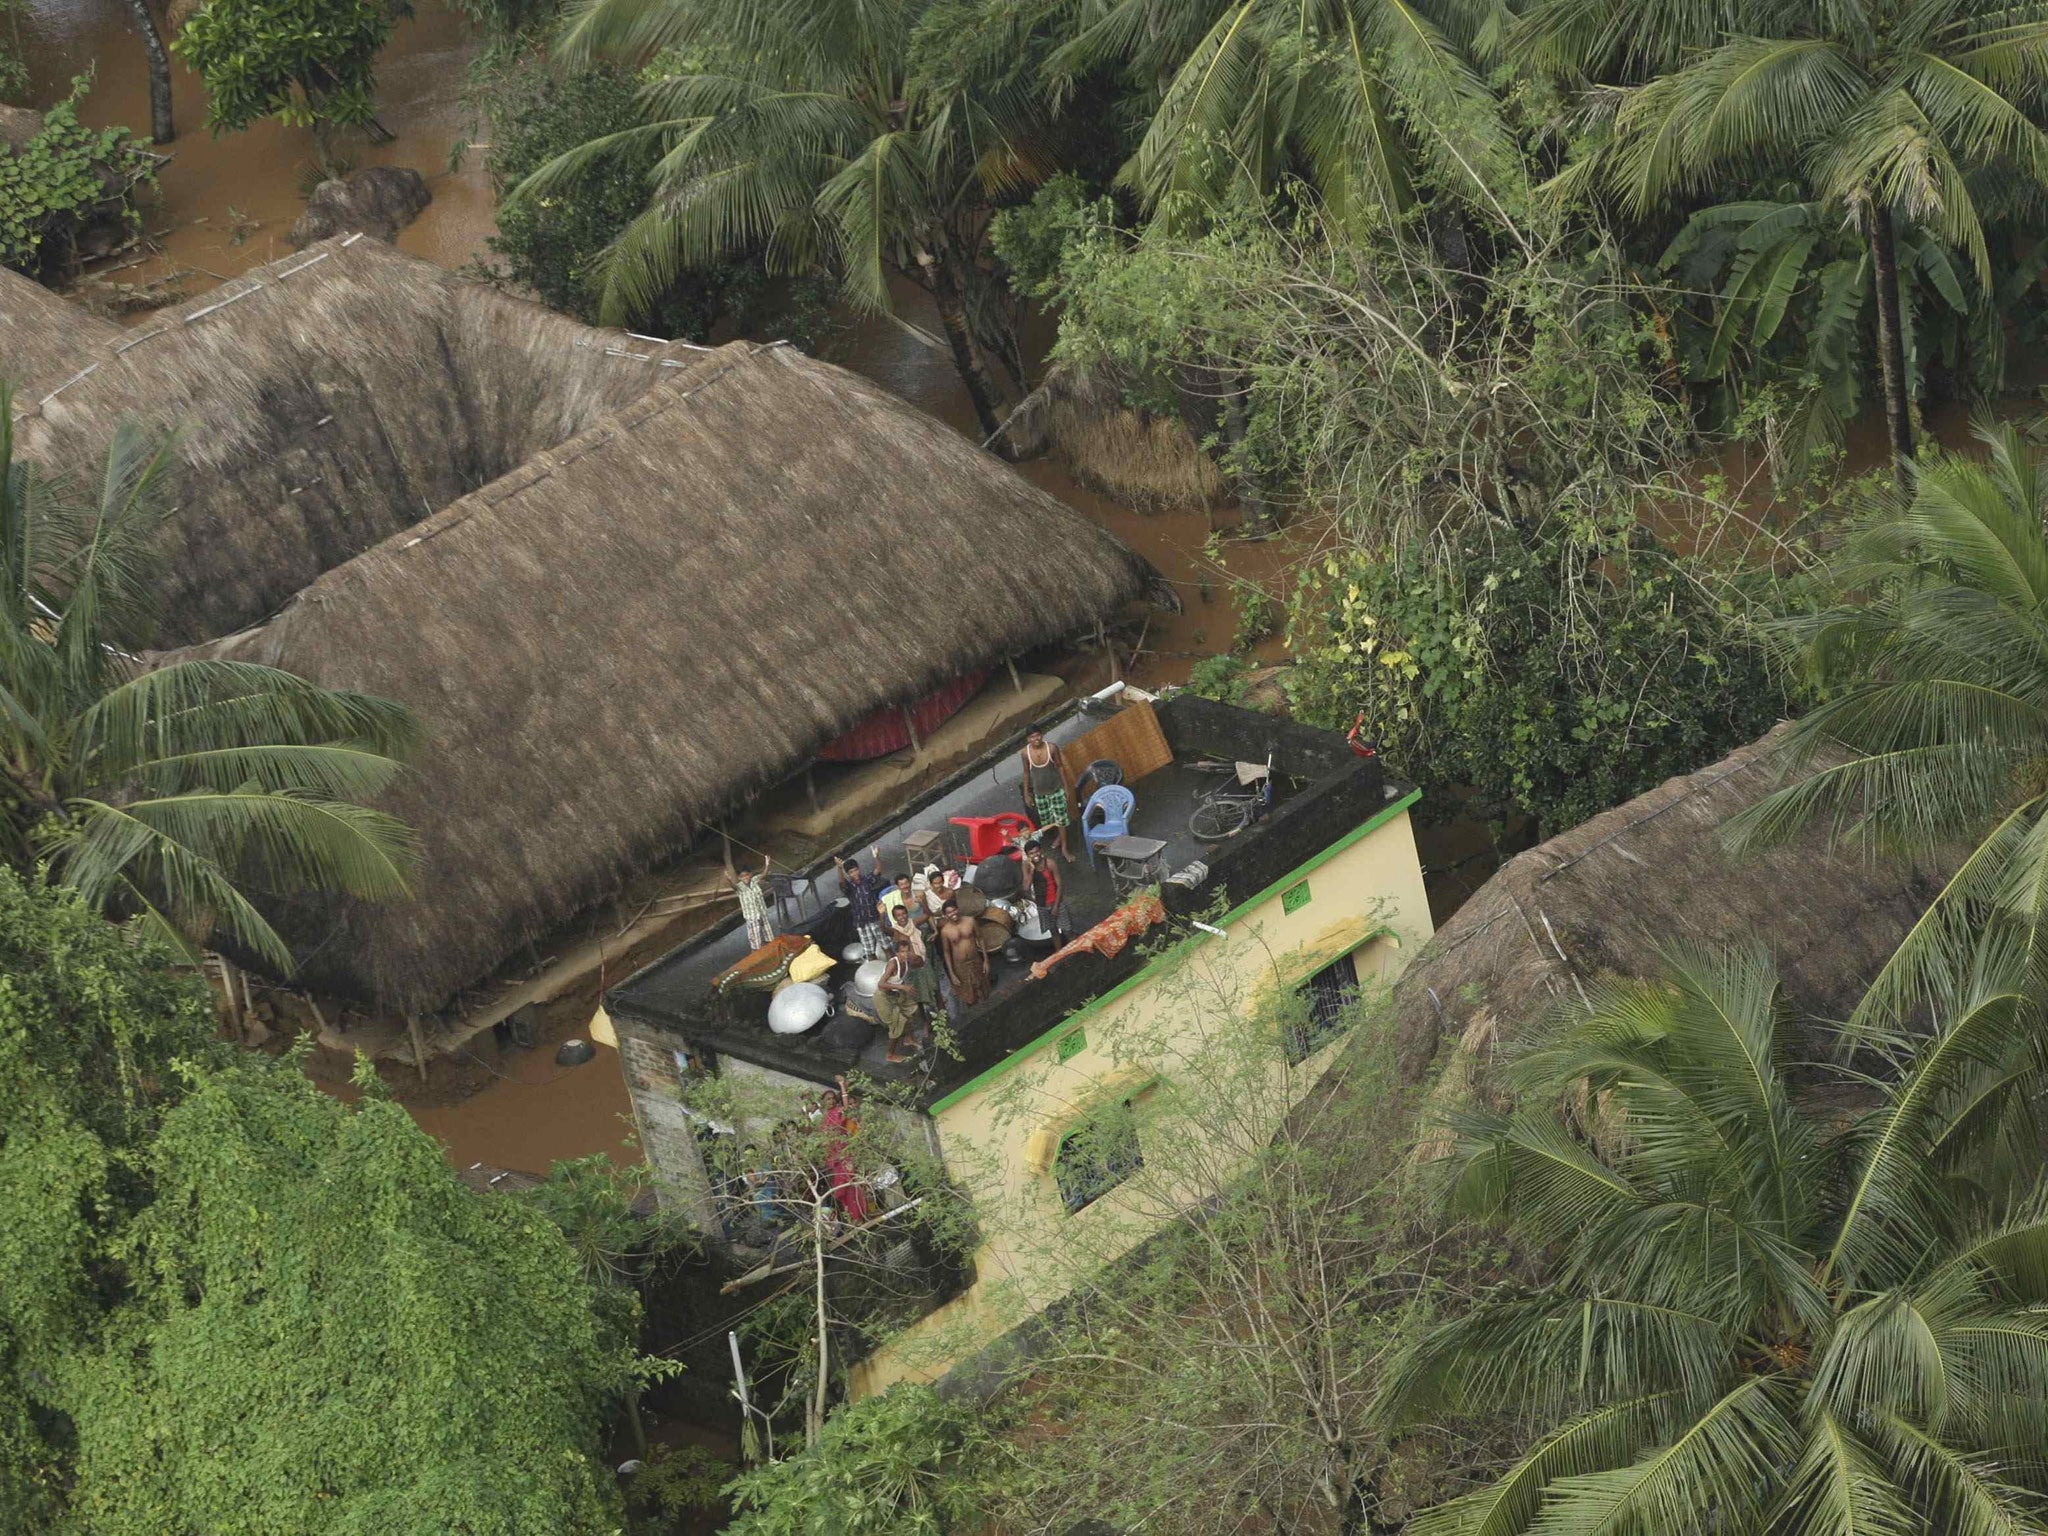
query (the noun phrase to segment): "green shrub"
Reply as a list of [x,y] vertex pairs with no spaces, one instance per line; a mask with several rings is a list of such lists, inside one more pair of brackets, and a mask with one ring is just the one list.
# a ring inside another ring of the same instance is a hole
[[1202,697],[1233,705],[1241,703],[1247,690],[1247,674],[1252,670],[1251,663],[1236,653],[1227,653],[1204,658],[1196,662],[1191,670],[1188,686],[1190,691]]
[[70,96],[48,109],[41,131],[12,154],[0,151],[0,264],[31,276],[46,276],[72,259],[78,238],[94,222],[111,217],[135,225],[137,219],[129,200],[137,186],[156,186],[155,163],[143,144],[124,128],[88,129],[78,121],[78,105],[90,89],[89,76],[75,77]]
[[741,1475],[728,1489],[738,1515],[728,1529],[732,1536],[934,1536],[967,1528],[979,1504],[972,1468],[973,1446],[981,1434],[973,1419],[926,1387],[901,1385],[846,1407],[826,1420],[816,1445]]

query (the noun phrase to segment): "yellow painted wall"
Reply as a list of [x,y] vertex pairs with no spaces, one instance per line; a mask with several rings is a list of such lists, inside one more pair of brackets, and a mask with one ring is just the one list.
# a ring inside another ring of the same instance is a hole
[[[934,1113],[949,1172],[967,1186],[978,1211],[1005,1215],[985,1228],[973,1286],[876,1352],[854,1370],[853,1395],[864,1396],[902,1380],[930,1380],[1069,1292],[1075,1277],[1071,1269],[1047,1269],[1036,1256],[1065,1241],[1092,1261],[1127,1251],[1160,1225],[1133,1217],[1193,1204],[1213,1189],[1136,1190],[1145,1173],[1077,1212],[1066,1211],[1046,1162],[1059,1134],[1099,1105],[1131,1095],[1173,1070],[1173,1043],[1186,997],[1154,966],[1122,992],[1088,1007]],[[1207,938],[1188,958],[1228,995],[1254,998],[1262,987],[1293,986],[1343,954],[1356,953],[1362,987],[1387,980],[1433,933],[1409,816],[1405,809],[1308,870],[1309,902],[1288,914],[1282,898],[1294,880],[1228,920],[1225,938]],[[1299,1099],[1343,1045],[1339,1037],[1293,1072],[1277,1071],[1284,1090],[1260,1102],[1263,1109]],[[1086,1046],[1062,1062],[1058,1039],[1078,1024]],[[1140,1142],[1171,1130],[1148,1120]],[[1261,1137],[1278,1130],[1276,1112]]]

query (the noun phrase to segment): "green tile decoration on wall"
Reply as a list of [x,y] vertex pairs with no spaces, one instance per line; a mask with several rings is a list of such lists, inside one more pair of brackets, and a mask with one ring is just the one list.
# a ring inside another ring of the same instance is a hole
[[1087,1043],[1084,1029],[1076,1028],[1063,1037],[1057,1045],[1057,1061],[1065,1062],[1086,1048]]
[[1292,914],[1311,902],[1312,895],[1309,883],[1305,879],[1282,892],[1281,898],[1283,914]]

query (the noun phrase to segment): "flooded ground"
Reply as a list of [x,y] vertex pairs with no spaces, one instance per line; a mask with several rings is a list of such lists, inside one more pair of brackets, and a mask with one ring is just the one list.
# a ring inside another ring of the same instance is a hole
[[[178,278],[178,293],[193,296],[256,265],[290,254],[286,233],[300,213],[322,157],[316,134],[268,119],[241,133],[213,137],[204,126],[205,94],[200,80],[173,56],[175,141],[161,150],[172,157],[161,173],[161,200],[148,214],[149,249],[97,267],[95,275],[136,286]],[[398,239],[400,248],[453,269],[483,254],[483,240],[494,231],[493,197],[479,155],[468,155],[459,174],[449,171],[451,151],[468,130],[460,104],[465,69],[474,50],[458,12],[430,0],[400,24],[377,63],[378,118],[396,137],[372,147],[353,134],[336,143],[334,153],[355,167],[382,165],[416,168],[427,180],[435,201]],[[127,126],[146,138],[149,124],[146,61],[122,0],[32,0],[20,15],[21,47],[32,76],[28,104],[43,109],[66,94],[73,76],[91,72],[95,80],[81,112],[90,127]]]
[[[204,92],[196,77],[174,61],[177,138],[148,224],[150,243],[101,277],[125,284],[171,283],[186,297],[289,252],[285,234],[302,208],[322,151],[314,133],[267,121],[244,133],[215,138],[204,127]],[[487,1033],[462,1060],[439,1065],[426,1092],[406,1088],[416,1119],[446,1145],[452,1162],[540,1172],[554,1159],[599,1152],[632,1162],[628,1099],[611,1053],[581,1068],[555,1066],[555,1045],[586,1030],[597,996],[593,984],[546,1005],[533,1049],[500,1048]],[[1299,522],[1278,539],[1254,543],[1230,538],[1231,513],[1136,513],[1079,484],[1056,463],[1042,459],[1019,467],[1029,479],[1139,550],[1178,588],[1183,612],[1155,615],[1143,629],[1129,675],[1148,686],[1185,681],[1195,660],[1230,648],[1240,621],[1231,600],[1233,583],[1248,581],[1283,599],[1298,564],[1319,554],[1326,532]],[[408,166],[426,175],[435,201],[399,238],[400,248],[453,269],[479,258],[494,227],[493,197],[477,153],[451,172],[450,153],[471,130],[460,103],[465,70],[473,51],[458,13],[431,0],[398,27],[378,63],[378,117],[397,136],[388,144],[343,146],[352,164]],[[96,83],[83,111],[88,124],[147,128],[145,59],[121,0],[33,0],[20,18],[21,48],[32,69],[31,105],[46,106],[63,95],[73,74],[96,70]],[[828,354],[972,437],[980,434],[947,351],[884,319],[855,325]],[[1502,852],[1488,827],[1468,817],[1422,830],[1434,916],[1440,924],[1490,874]],[[1732,486],[1753,484],[1762,466],[1755,455],[1732,450],[1706,467]],[[1883,463],[1881,430],[1860,422],[1849,448],[1853,468]],[[898,296],[905,317],[934,334],[937,322],[922,294],[907,287]],[[329,1052],[314,1073],[331,1090],[348,1094],[346,1060]],[[1952,410],[1932,424],[1944,442],[1966,439],[1966,417]],[[1277,638],[1267,638],[1253,652],[1262,662],[1284,659]],[[1097,660],[1077,658],[1072,681],[1084,684]]]

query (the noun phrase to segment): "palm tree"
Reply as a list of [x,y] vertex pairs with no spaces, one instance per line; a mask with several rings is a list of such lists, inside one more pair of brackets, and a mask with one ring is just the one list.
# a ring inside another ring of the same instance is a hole
[[405,826],[361,803],[392,782],[415,725],[403,706],[363,695],[328,691],[287,673],[249,664],[191,661],[151,668],[132,652],[147,640],[171,446],[126,423],[115,433],[93,498],[88,500],[13,453],[11,390],[0,381],[0,830],[6,858],[27,868],[38,864],[110,915],[139,917],[189,954],[210,935],[223,935],[280,971],[291,968],[290,951],[251,894],[333,890],[376,900],[404,895],[413,846]]
[[953,357],[986,434],[998,431],[997,392],[982,358],[985,346],[1008,351],[990,332],[993,277],[982,262],[992,195],[1028,185],[1043,172],[1032,144],[1039,123],[1024,26],[965,28],[975,8],[944,0],[595,0],[567,23],[554,53],[567,66],[604,58],[635,71],[662,69],[639,92],[643,123],[583,145],[540,168],[511,193],[512,200],[567,187],[584,166],[607,153],[657,144],[662,148],[648,207],[616,240],[606,259],[600,317],[609,324],[650,307],[683,268],[763,249],[772,271],[836,271],[849,301],[873,313],[891,313],[891,274],[907,278],[931,294]]
[[1502,1290],[1424,1337],[1398,1372],[1387,1407],[1396,1424],[1439,1408],[1524,1415],[1544,1426],[1533,1446],[1487,1487],[1416,1517],[1410,1535],[1839,1536],[1864,1532],[1981,1535],[2040,1531],[2048,1465],[2048,1195],[2026,1109],[2041,1088],[2043,1025],[2011,948],[1991,945],[1924,1035],[1889,1039],[1892,1070],[1826,1084],[1825,1111],[1800,1102],[1787,1078],[1802,1043],[1765,952],[1676,953],[1662,981],[1615,981],[1513,1069],[1518,1108],[1464,1124],[1455,1187],[1465,1208],[1499,1218],[1545,1262],[1540,1282]]
[[1264,195],[1286,174],[1304,175],[1341,226],[1355,230],[1413,207],[1415,173],[1424,167],[1465,200],[1485,204],[1511,180],[1512,149],[1499,121],[1496,101],[1472,61],[1495,47],[1506,7],[1462,0],[1115,0],[1098,8],[1077,8],[1084,22],[1051,61],[1064,81],[1109,64],[1121,65],[1158,99],[1142,141],[1121,177],[1169,222],[1221,206],[1237,184]]
[[[1722,382],[1732,393],[1757,378],[1789,384],[1800,402],[1784,436],[1804,449],[1838,445],[1864,400],[1871,359],[1865,337],[1875,291],[1865,244],[1818,202],[1745,201],[1711,206],[1692,216],[1659,260],[1681,292],[1711,294],[1711,326],[1703,327],[1692,375],[1697,382]],[[1932,359],[1967,360],[1969,375],[1983,393],[1993,393],[2004,376],[2003,316],[2039,275],[2038,259],[2002,267],[1997,292],[1983,293],[1946,247],[1920,230],[1905,230],[1898,241],[1903,342],[1912,394]]]
[[1770,845],[1819,820],[1838,839],[1925,862],[1969,851],[1871,986],[1850,1024],[1877,1026],[1909,1016],[1966,973],[1982,931],[2010,927],[2041,981],[2048,978],[2048,534],[2048,479],[2011,424],[1978,424],[1985,460],[1949,455],[1912,467],[1911,498],[1879,507],[1817,574],[1815,612],[1784,622],[1777,639],[1824,701],[1792,725],[1783,758],[1802,775],[1735,818],[1727,831],[1736,849]]
[[1605,185],[1633,217],[1722,188],[1730,181],[1791,175],[1833,219],[1851,222],[1868,248],[1887,431],[1901,483],[1913,450],[1898,251],[1902,231],[1917,227],[1962,255],[1984,293],[1993,289],[1983,200],[2005,196],[2012,183],[2048,188],[2048,137],[2029,115],[2048,82],[2048,5],[2030,3],[1994,8],[1966,0],[1860,0],[1846,6],[1812,0],[1767,5],[1746,0],[1542,0],[1519,27],[1510,51],[1542,67],[1610,79],[1642,69],[1667,71],[1601,97],[1612,116],[1611,140],[1565,174],[1564,185]]

